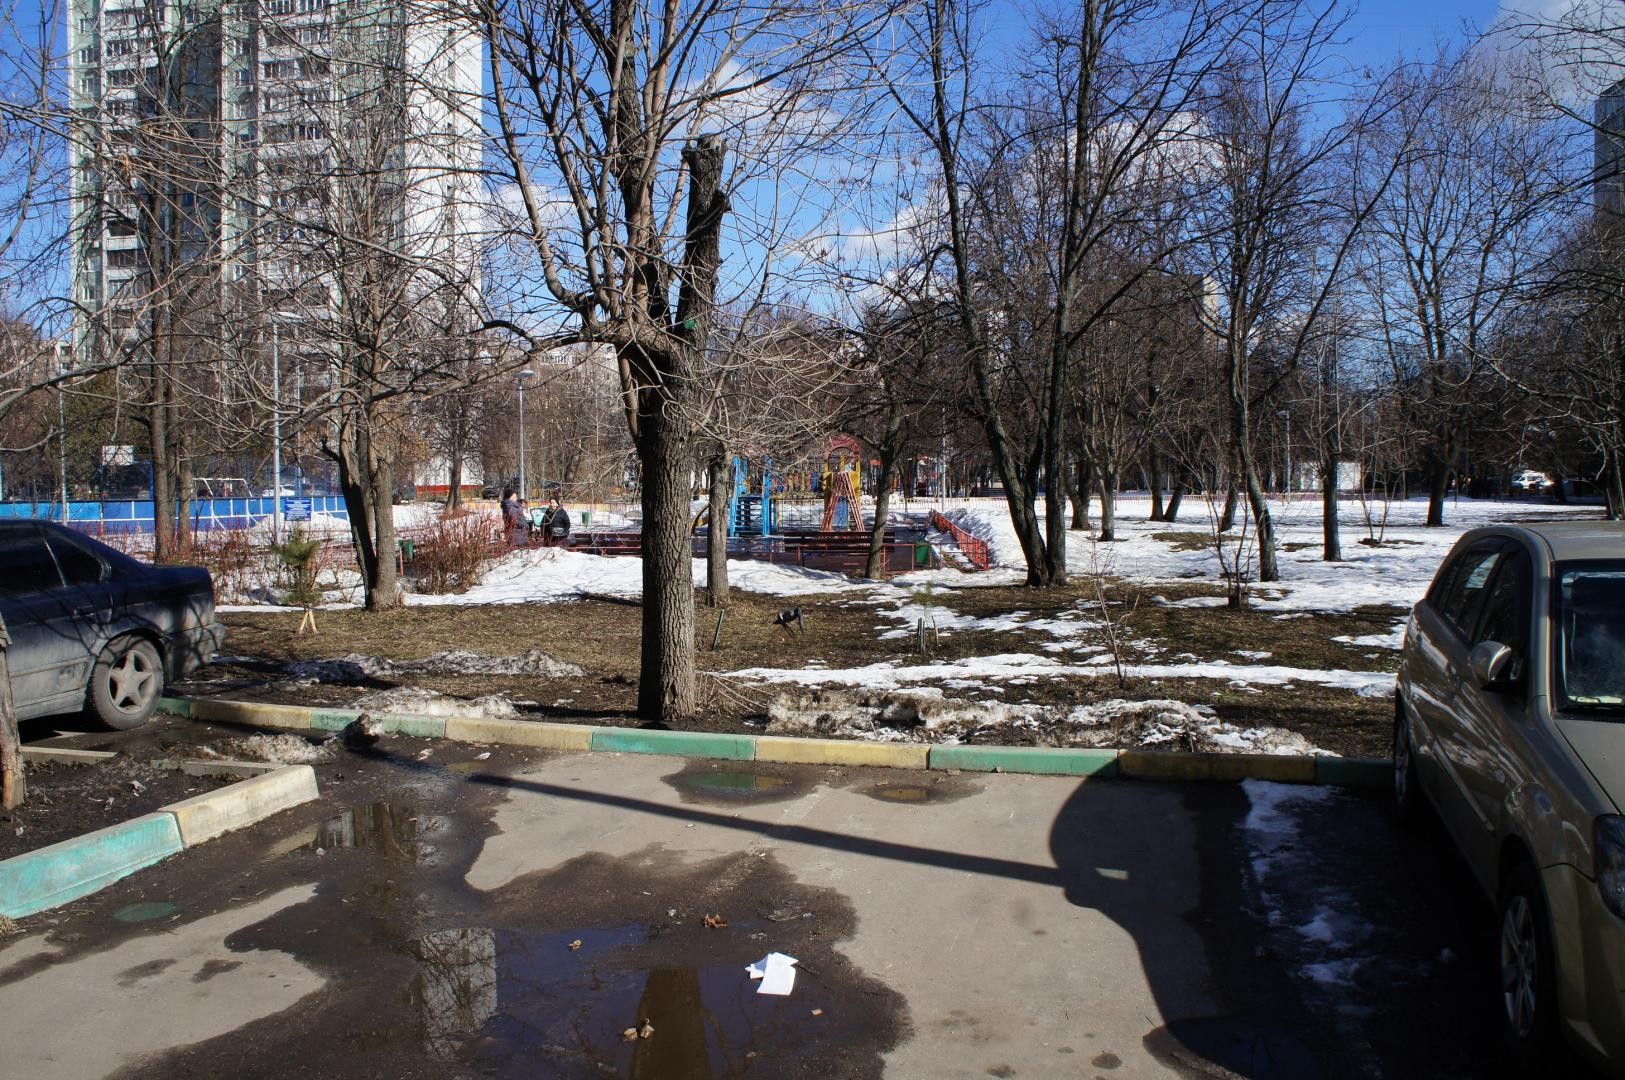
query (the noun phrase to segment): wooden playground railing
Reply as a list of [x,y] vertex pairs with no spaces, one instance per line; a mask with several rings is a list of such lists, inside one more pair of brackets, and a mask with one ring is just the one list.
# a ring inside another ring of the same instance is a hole
[[951,536],[960,550],[978,570],[989,570],[991,563],[991,556],[988,544],[983,540],[971,534],[947,518],[937,510],[931,510],[930,519],[934,528]]

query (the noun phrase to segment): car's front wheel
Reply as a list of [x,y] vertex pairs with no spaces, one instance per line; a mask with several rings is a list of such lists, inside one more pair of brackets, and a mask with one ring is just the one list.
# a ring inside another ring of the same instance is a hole
[[98,657],[91,676],[90,699],[92,710],[101,722],[114,730],[126,730],[144,724],[154,712],[163,690],[164,679],[161,659],[155,646],[142,638],[126,637],[111,642]]
[[1510,869],[1502,886],[1500,900],[1499,964],[1504,1028],[1516,1054],[1526,1062],[1546,1061],[1557,1044],[1555,961],[1545,900],[1537,875],[1528,862],[1519,862]]

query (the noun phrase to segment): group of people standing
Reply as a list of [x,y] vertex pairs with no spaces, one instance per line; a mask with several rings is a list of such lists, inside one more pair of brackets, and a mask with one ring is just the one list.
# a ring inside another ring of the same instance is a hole
[[571,524],[569,513],[563,506],[560,494],[556,491],[551,495],[547,508],[538,515],[533,515],[526,500],[520,497],[512,487],[503,489],[501,504],[504,531],[511,547],[527,546],[534,541],[544,546],[564,546],[568,541]]

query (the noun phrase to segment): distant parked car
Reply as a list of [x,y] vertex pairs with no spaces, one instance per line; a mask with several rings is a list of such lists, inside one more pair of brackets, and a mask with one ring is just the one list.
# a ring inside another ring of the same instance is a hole
[[223,644],[223,628],[215,618],[212,580],[206,568],[152,566],[57,524],[35,521],[0,522],[0,612],[11,639],[7,655],[13,699],[19,719],[86,710],[113,729],[138,727],[151,716],[166,684],[207,663]]
[[1499,993],[1508,1040],[1536,1075],[1557,1075],[1548,1051],[1561,1033],[1591,1063],[1625,1077],[1625,734],[1625,525],[1600,521],[1475,529],[1458,541],[1407,625],[1398,682],[1393,758],[1397,806],[1408,814],[1425,794],[1499,912]]
[[1551,485],[1550,478],[1544,473],[1532,470],[1524,470],[1514,475],[1510,483],[1511,490],[1515,493],[1528,494],[1537,494],[1542,492]]

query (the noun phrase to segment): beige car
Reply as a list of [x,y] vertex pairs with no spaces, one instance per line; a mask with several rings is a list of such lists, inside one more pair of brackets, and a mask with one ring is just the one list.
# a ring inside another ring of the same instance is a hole
[[1408,623],[1398,684],[1394,748],[1396,798],[1402,814],[1413,812],[1424,792],[1500,913],[1498,953],[1505,1027],[1515,1051],[1542,1076],[1551,1068],[1550,1051],[1560,1032],[1581,1056],[1612,1075],[1625,1076],[1625,778],[1625,524],[1592,521],[1477,529],[1456,544]]

